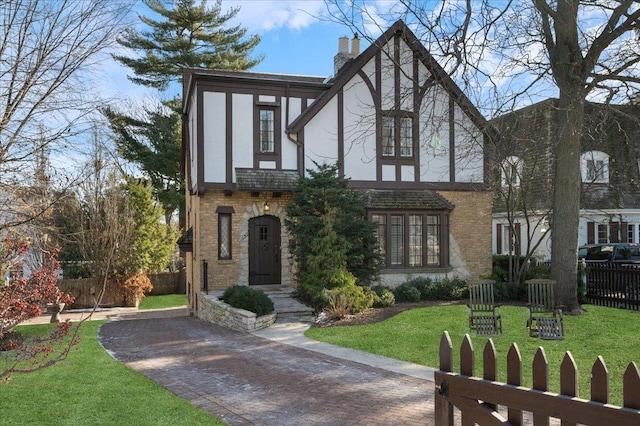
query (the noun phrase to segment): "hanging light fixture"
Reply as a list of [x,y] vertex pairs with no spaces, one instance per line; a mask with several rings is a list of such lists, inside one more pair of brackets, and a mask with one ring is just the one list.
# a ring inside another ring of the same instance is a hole
[[264,205],[263,207],[265,212],[266,212],[270,211],[270,207],[268,202],[269,201],[265,200]]

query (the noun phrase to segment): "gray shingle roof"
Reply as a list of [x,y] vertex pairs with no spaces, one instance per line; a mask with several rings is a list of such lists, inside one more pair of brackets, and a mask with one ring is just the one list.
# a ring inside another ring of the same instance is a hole
[[365,192],[366,208],[387,209],[400,209],[408,210],[412,209],[419,210],[452,210],[455,206],[444,198],[433,191],[427,190],[369,190]]
[[298,172],[293,170],[266,170],[244,169],[236,168],[236,186],[238,190],[253,191],[266,191],[289,192],[293,190],[299,177]]

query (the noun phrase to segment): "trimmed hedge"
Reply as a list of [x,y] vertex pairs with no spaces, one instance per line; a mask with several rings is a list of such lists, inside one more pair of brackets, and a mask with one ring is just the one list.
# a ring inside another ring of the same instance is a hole
[[226,289],[221,299],[222,300],[235,308],[242,309],[253,312],[258,316],[269,314],[274,311],[274,306],[272,301],[263,291],[251,288],[247,286],[234,286]]

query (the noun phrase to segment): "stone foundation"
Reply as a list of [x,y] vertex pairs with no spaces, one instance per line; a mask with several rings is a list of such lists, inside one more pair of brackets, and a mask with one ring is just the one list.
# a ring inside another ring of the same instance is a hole
[[250,332],[256,331],[271,326],[276,320],[277,312],[257,317],[255,313],[246,310],[234,308],[220,300],[217,296],[200,293],[197,295],[199,308],[198,313],[198,317],[203,320],[235,331]]

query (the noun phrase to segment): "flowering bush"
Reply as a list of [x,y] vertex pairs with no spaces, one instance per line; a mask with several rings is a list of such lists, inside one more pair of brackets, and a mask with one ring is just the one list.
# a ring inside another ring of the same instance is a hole
[[[53,364],[65,358],[72,346],[77,343],[77,332],[54,356],[56,345],[61,343],[70,333],[71,322],[58,323],[54,326],[48,336],[39,336],[25,340],[19,334],[12,331],[15,326],[29,319],[40,316],[47,305],[63,303],[68,304],[73,303],[73,297],[61,291],[57,286],[57,273],[59,266],[57,259],[59,247],[49,252],[43,252],[43,265],[27,277],[19,273],[13,273],[7,283],[0,283],[0,338],[3,342],[4,353],[0,355],[0,381],[6,380],[12,373],[34,371]],[[29,248],[28,243],[7,237],[2,242],[0,253],[0,267],[3,276],[9,271],[20,271],[26,254]]]

